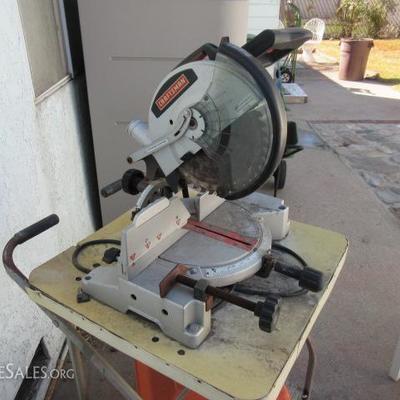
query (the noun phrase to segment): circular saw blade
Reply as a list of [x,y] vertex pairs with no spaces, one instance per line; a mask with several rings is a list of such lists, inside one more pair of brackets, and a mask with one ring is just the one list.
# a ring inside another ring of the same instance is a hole
[[220,196],[226,198],[238,198],[253,191],[255,186],[263,183],[269,176],[265,177],[265,172],[270,163],[273,149],[274,129],[270,108],[265,96],[252,76],[243,66],[224,54],[218,53],[215,62],[215,66],[212,81],[203,99],[192,107],[204,120],[204,134],[195,142],[203,149],[181,165],[179,170],[188,183],[207,191],[216,192]]

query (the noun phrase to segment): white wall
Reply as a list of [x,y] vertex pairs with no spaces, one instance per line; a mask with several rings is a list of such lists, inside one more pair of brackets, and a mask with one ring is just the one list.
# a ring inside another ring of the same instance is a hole
[[279,27],[279,18],[280,0],[249,0],[249,29],[248,33],[253,34],[257,34],[266,29],[275,29]]
[[[57,227],[17,249],[16,259],[17,265],[21,265],[25,274],[29,274],[32,268],[60,252],[92,232],[94,227],[89,201],[89,191],[85,176],[82,121],[78,116],[81,99],[79,95],[81,82],[70,82],[36,106],[34,102],[34,95],[24,39],[16,0],[3,0],[1,4],[0,23],[0,216],[0,249],[4,247],[6,241],[18,230],[53,212],[60,216],[61,222]],[[29,363],[42,336],[55,362],[63,337],[50,321],[9,278],[1,266],[0,276],[0,366],[10,363],[23,368]],[[13,399],[22,380],[0,380],[0,400]]]

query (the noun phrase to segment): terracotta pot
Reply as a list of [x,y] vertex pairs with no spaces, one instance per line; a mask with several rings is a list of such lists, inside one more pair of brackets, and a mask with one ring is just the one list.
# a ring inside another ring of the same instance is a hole
[[364,78],[368,59],[370,51],[374,44],[372,39],[341,39],[340,44],[340,56],[339,75],[339,79],[344,80],[357,81],[365,79]]

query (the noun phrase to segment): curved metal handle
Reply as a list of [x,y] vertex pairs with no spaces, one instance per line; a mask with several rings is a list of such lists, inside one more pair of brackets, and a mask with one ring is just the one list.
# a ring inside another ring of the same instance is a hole
[[29,286],[29,281],[14,263],[13,256],[14,251],[17,246],[27,241],[49,229],[59,223],[59,218],[56,214],[52,214],[47,217],[39,221],[16,233],[8,242],[4,248],[2,257],[4,266],[9,276],[23,289]]

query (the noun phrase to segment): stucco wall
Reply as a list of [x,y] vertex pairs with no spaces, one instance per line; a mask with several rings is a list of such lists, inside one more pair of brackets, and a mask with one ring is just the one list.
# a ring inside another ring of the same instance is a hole
[[[61,224],[17,249],[16,260],[27,275],[34,267],[60,252],[93,231],[94,225],[90,204],[90,187],[85,169],[85,135],[89,134],[80,116],[82,83],[75,81],[70,82],[40,103],[35,105],[30,71],[20,19],[16,0],[3,0],[1,4],[0,23],[0,224],[0,249],[4,247],[5,242],[16,231],[53,212],[60,216]],[[0,272],[0,366],[9,363],[22,367],[28,366],[42,336],[55,362],[63,338],[60,333],[43,314],[9,278],[1,267]],[[18,380],[0,380],[0,399],[5,400],[13,399],[22,381]]]

